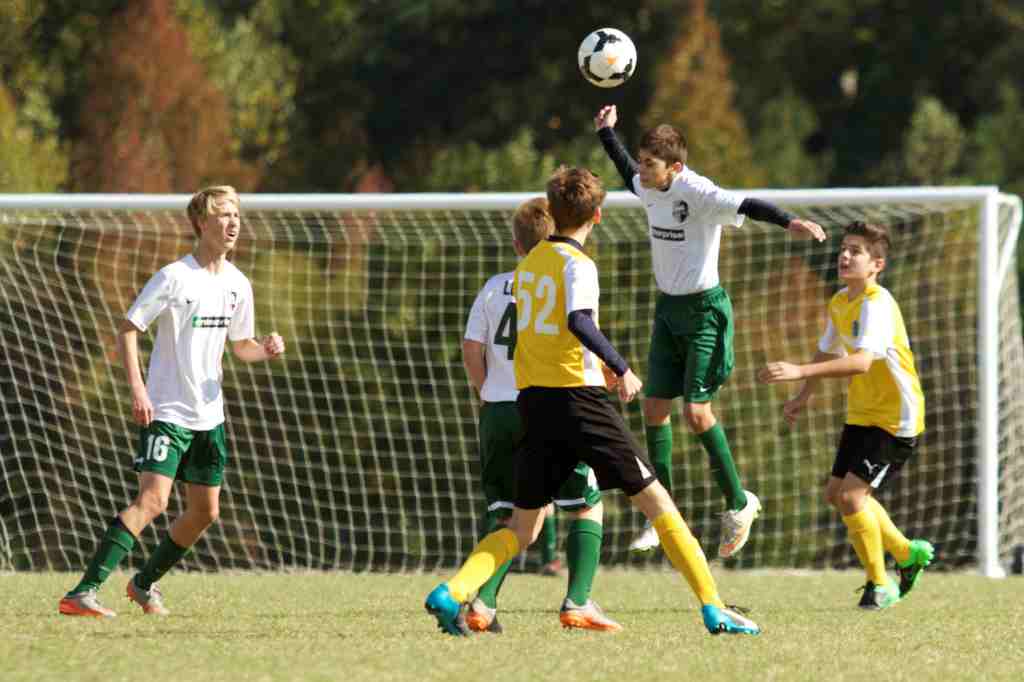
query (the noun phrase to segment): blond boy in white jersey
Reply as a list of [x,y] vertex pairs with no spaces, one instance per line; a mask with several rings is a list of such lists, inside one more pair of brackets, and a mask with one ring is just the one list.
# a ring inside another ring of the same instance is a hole
[[[524,434],[523,425],[516,402],[518,394],[513,360],[517,336],[516,304],[513,289],[514,271],[490,277],[472,304],[463,342],[463,363],[482,400],[479,422],[481,475],[487,507],[485,534],[507,524],[516,500],[516,461]],[[589,596],[601,555],[603,506],[593,471],[581,462],[554,496],[554,505],[571,516],[565,543],[569,578],[567,593],[559,616],[564,627],[617,632],[622,626],[603,614]],[[512,216],[513,248],[521,259],[555,230],[545,197],[537,197],[521,204]],[[497,595],[513,561],[507,560],[480,588],[466,614],[467,625],[474,631],[502,632],[497,618]],[[554,517],[552,505],[548,505],[543,524],[545,566],[554,558]]]
[[[637,195],[646,210],[658,295],[649,353],[644,409],[648,453],[665,488],[671,493],[673,436],[670,420],[672,401],[681,396],[685,421],[707,452],[710,468],[727,505],[722,517],[719,555],[725,559],[737,553],[748,540],[751,525],[762,507],[757,496],[743,489],[726,434],[712,411],[711,402],[733,369],[733,313],[730,298],[719,282],[718,261],[723,225],[742,226],[745,217],[776,224],[797,236],[824,241],[824,231],[817,223],[797,218],[767,202],[723,189],[687,166],[686,138],[670,125],[660,125],[646,132],[640,141],[638,162],[633,160],[613,132],[618,117],[615,105],[604,106],[595,117],[595,128],[606,151],[615,164],[628,190]],[[658,536],[648,524],[630,545],[631,552],[647,552],[658,546]]]
[[[874,610],[890,607],[909,593],[934,555],[934,548],[925,540],[909,540],[899,531],[873,493],[890,480],[914,454],[924,426],[924,399],[902,314],[891,294],[877,283],[877,277],[884,268],[891,243],[887,227],[857,221],[847,226],[838,259],[839,276],[847,285],[832,298],[828,306],[828,322],[812,363],[801,365],[774,361],[758,371],[758,380],[767,383],[806,380],[800,392],[784,405],[784,417],[792,426],[823,377],[850,378],[846,421],[825,493],[826,500],[840,511],[857,555],[866,572],[867,580],[859,607]],[[901,578],[898,588],[886,575],[884,551],[895,557]]]
[[504,563],[536,539],[544,509],[582,461],[592,467],[600,489],[619,488],[651,521],[671,562],[687,581],[701,605],[704,625],[711,634],[759,634],[759,626],[723,603],[702,550],[627,427],[620,412],[607,400],[604,367],[611,368],[619,398],[627,402],[637,395],[643,385],[598,327],[599,281],[596,265],[582,247],[601,218],[601,207],[606,193],[599,179],[586,169],[561,167],[548,179],[547,197],[557,233],[537,245],[515,270],[517,339],[514,357],[519,410],[525,427],[524,442],[516,461],[516,496],[509,524],[483,537],[454,577],[438,586],[427,596],[425,607],[445,634],[467,636],[466,610],[470,596]]
[[[252,288],[247,278],[225,257],[235,246],[241,230],[238,195],[231,186],[215,186],[196,192],[186,210],[198,241],[195,252],[161,269],[148,281],[119,327],[118,344],[131,388],[133,418],[142,428],[134,468],[139,474],[139,492],[133,502],[114,517],[80,582],[59,603],[60,614],[111,618],[115,613],[98,602],[97,591],[109,574],[132,549],[140,533],[166,509],[175,479],[184,482],[186,504],[184,512],[173,522],[166,537],[126,587],[127,596],[149,614],[168,615],[156,581],[176,563],[219,516],[219,494],[228,455],[225,439],[222,382],[222,359],[227,340],[237,358],[248,363],[279,357],[286,347],[278,334],[254,339],[254,309]],[[157,323],[157,334],[145,382],[141,371],[137,336]]]

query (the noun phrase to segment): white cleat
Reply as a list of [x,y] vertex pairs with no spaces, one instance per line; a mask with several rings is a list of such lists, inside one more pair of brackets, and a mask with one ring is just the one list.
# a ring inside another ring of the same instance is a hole
[[644,553],[649,552],[657,548],[660,544],[659,536],[650,521],[645,521],[643,529],[639,535],[631,542],[628,548],[630,552],[637,553]]
[[722,516],[719,554],[720,558],[729,558],[741,550],[748,540],[751,527],[753,522],[758,516],[762,506],[756,495],[749,491],[745,491],[747,502],[744,508],[738,511],[726,510]]

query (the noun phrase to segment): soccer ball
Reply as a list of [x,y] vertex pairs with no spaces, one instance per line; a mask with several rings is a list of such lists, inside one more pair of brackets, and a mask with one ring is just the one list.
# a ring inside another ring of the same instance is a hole
[[578,53],[578,63],[582,74],[590,83],[603,88],[610,88],[620,85],[630,78],[634,72],[637,60],[636,48],[630,38],[620,30],[612,28],[602,28],[590,33],[581,43]]

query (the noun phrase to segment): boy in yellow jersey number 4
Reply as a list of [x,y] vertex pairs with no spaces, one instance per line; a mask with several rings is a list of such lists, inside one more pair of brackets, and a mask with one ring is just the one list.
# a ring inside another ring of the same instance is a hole
[[[687,166],[687,142],[681,133],[669,125],[660,125],[646,132],[640,142],[638,161],[633,161],[613,131],[617,120],[617,107],[608,105],[597,112],[594,122],[601,143],[618,170],[628,190],[639,197],[647,215],[655,279],[659,290],[649,353],[644,408],[648,452],[662,484],[671,494],[673,441],[670,414],[673,399],[682,396],[685,421],[706,451],[712,473],[725,499],[726,509],[722,516],[719,556],[727,559],[742,549],[762,505],[754,493],[743,489],[726,434],[712,412],[711,403],[733,369],[733,313],[730,298],[719,282],[718,259],[723,225],[741,226],[746,217],[778,225],[796,236],[824,241],[824,232],[818,224],[791,216],[772,204],[723,189]],[[658,536],[648,523],[630,545],[631,552],[648,552],[658,547]]]
[[[766,383],[805,380],[802,390],[784,405],[784,418],[793,425],[823,377],[850,378],[846,421],[825,492],[826,500],[840,512],[852,545],[868,577],[859,606],[866,609],[887,609],[909,593],[934,557],[933,547],[925,540],[908,540],[892,522],[883,506],[873,496],[913,455],[924,427],[924,399],[902,314],[891,294],[876,281],[884,267],[891,243],[887,228],[857,221],[846,227],[838,259],[839,277],[847,284],[828,303],[828,322],[812,363],[801,365],[779,362],[770,363],[758,371],[758,379]],[[885,551],[895,556],[901,580],[897,587],[888,577],[885,568]]]
[[580,462],[592,467],[600,489],[618,488],[650,519],[673,566],[683,575],[701,604],[704,624],[710,633],[759,634],[759,626],[722,602],[701,549],[615,407],[607,400],[603,365],[614,371],[619,398],[630,402],[643,386],[598,327],[599,282],[595,263],[583,251],[583,243],[600,220],[605,191],[597,177],[585,169],[560,167],[547,182],[547,199],[557,232],[534,248],[515,270],[517,333],[514,368],[518,393],[517,402],[525,430],[524,443],[516,462],[516,498],[508,525],[483,537],[454,577],[434,588],[424,605],[444,633],[467,636],[466,613],[468,599],[502,564],[537,539],[546,507]]

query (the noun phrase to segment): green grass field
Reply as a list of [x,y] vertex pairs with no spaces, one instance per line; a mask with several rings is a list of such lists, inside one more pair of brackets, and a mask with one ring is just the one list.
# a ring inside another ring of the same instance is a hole
[[118,619],[102,620],[58,616],[57,601],[78,575],[0,573],[0,680],[199,680],[342,680],[346,682],[405,680],[534,680],[660,682],[668,680],[916,680],[1020,680],[1024,674],[1024,580],[991,580],[968,574],[926,574],[912,596],[889,611],[868,613],[855,608],[861,574],[838,572],[799,574],[716,571],[725,601],[746,605],[765,631],[760,637],[712,637],[702,628],[694,600],[682,579],[670,572],[608,570],[599,574],[594,597],[626,630],[615,635],[562,630],[557,615],[565,580],[513,573],[506,582],[500,607],[506,634],[459,639],[441,635],[422,607],[423,596],[439,581],[437,576],[323,573],[271,574],[172,574],[161,583],[171,617],[147,618],[122,596],[127,574],[113,575],[100,594],[105,604],[119,611]]

